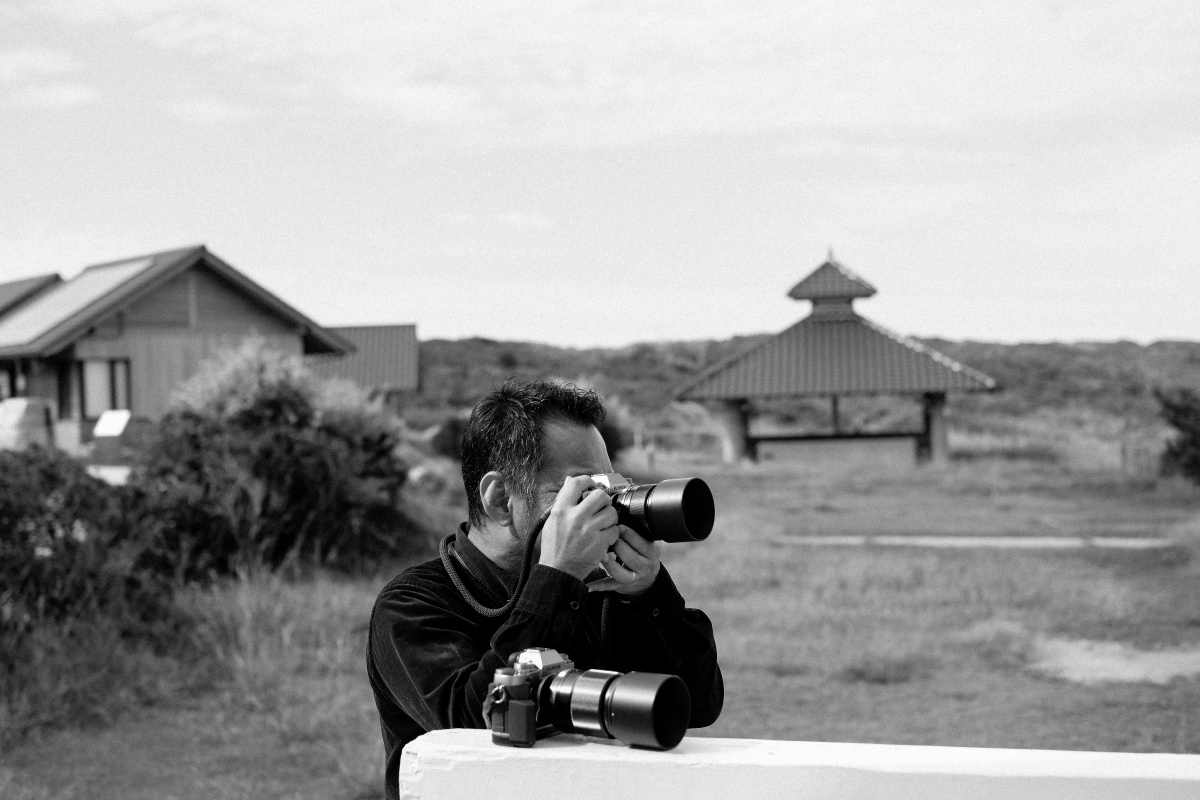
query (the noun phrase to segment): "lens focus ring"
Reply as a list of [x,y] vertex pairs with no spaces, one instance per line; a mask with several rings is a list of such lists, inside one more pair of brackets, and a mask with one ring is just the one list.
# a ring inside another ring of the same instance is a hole
[[604,715],[602,707],[605,689],[620,673],[602,670],[587,670],[578,676],[572,688],[570,702],[570,716],[572,725],[577,732],[598,737],[611,738],[603,722]]

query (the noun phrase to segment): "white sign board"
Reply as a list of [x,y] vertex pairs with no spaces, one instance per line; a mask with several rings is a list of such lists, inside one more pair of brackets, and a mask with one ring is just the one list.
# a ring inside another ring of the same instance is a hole
[[119,437],[123,432],[131,417],[131,412],[127,410],[109,410],[101,413],[93,431],[93,436],[97,438],[104,437]]

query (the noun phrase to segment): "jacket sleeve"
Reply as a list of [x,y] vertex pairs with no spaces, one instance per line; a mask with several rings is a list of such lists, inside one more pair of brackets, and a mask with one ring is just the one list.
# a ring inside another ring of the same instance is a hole
[[371,620],[371,650],[384,686],[379,688],[425,730],[485,727],[481,706],[496,668],[506,666],[509,654],[528,647],[540,646],[566,650],[576,628],[584,618],[588,591],[583,583],[569,574],[536,564],[508,620],[494,633],[487,648],[482,647],[478,619],[460,602],[450,603],[436,585],[419,580],[403,580],[385,590],[378,599]]
[[688,608],[664,565],[654,585],[644,594],[635,598],[626,598],[617,593],[605,592],[600,597],[608,597],[610,620],[602,624],[614,669],[624,672],[634,670],[676,674],[683,679],[688,688],[692,707],[689,727],[705,727],[716,721],[723,707],[723,681],[711,622],[701,610]]

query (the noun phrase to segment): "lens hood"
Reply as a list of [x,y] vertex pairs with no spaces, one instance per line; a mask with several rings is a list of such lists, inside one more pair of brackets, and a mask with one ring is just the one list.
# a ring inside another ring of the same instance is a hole
[[705,482],[698,478],[665,479],[652,487],[645,500],[646,527],[652,532],[653,538],[669,542],[703,541],[712,532],[715,516],[715,504],[711,491]]

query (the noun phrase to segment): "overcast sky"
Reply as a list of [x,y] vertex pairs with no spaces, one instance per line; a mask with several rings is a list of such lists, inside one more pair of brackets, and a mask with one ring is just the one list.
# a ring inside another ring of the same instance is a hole
[[198,242],[325,325],[416,322],[420,338],[478,336],[584,346],[781,330],[808,311],[785,292],[833,251],[839,260],[879,287],[879,295],[856,305],[863,314],[903,334],[1004,341],[1200,339],[1200,9],[1196,2],[731,2],[263,2],[238,0],[0,0],[0,281],[53,270],[68,277],[89,264]]

